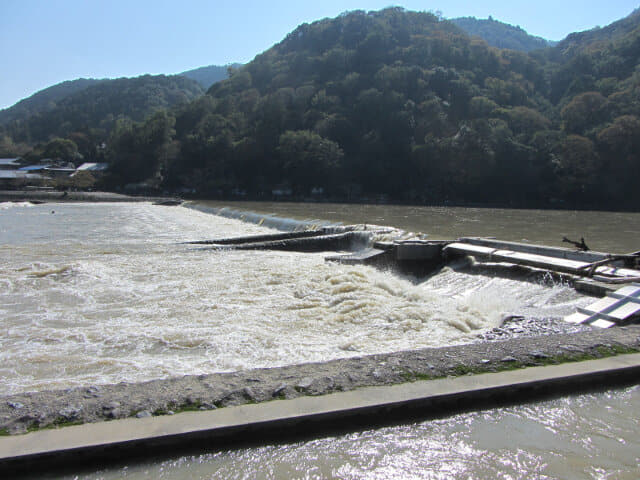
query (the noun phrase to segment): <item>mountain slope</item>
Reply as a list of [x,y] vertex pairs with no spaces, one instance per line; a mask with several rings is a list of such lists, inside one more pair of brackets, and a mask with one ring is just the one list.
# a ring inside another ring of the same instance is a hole
[[56,106],[59,101],[76,92],[83,90],[88,87],[99,83],[103,80],[81,78],[75,80],[63,82],[44,89],[18,102],[14,105],[0,111],[0,125],[15,120],[27,118],[28,116],[51,110]]
[[205,90],[209,88],[214,84],[229,77],[229,68],[237,69],[243,65],[239,64],[230,64],[232,65],[220,66],[214,65],[206,66],[183,72],[179,74],[188,78],[190,78],[198,82]]
[[104,140],[118,118],[126,118],[136,121],[142,121],[154,112],[188,102],[203,94],[203,90],[197,82],[183,76],[145,75],[139,77],[104,80],[73,93],[58,101],[55,107],[30,116],[26,119],[5,124],[5,132],[9,134],[15,142],[24,142],[31,143],[44,141],[54,136],[65,137],[76,131],[88,132],[93,131]]
[[551,46],[554,43],[540,37],[530,35],[523,29],[495,20],[491,16],[487,19],[478,19],[474,17],[462,17],[449,20],[471,35],[478,36],[482,38],[490,45],[495,47],[516,50],[526,52]]
[[640,7],[626,17],[602,28],[598,27],[587,31],[572,33],[559,43],[556,48],[557,55],[572,56],[590,50],[602,50],[612,43],[618,43],[625,40],[628,36],[637,33],[638,25],[640,18]]
[[592,91],[600,91],[606,98],[617,92],[631,92],[631,97],[624,95],[628,107],[632,107],[637,100],[635,92],[638,82],[636,73],[640,62],[640,8],[628,16],[605,27],[571,34],[556,46],[539,53],[543,57],[559,66],[553,73],[550,80],[552,101],[561,102],[563,97],[569,99],[576,95]]
[[[213,85],[207,96],[176,112],[175,139],[182,148],[170,165],[163,167],[174,185],[192,186],[212,192],[244,189],[254,192],[268,192],[279,183],[289,183],[298,195],[306,195],[316,186],[336,196],[385,194],[407,200],[434,200],[455,191],[459,198],[488,198],[493,193],[482,186],[483,171],[497,178],[494,182],[515,195],[527,194],[518,180],[506,179],[520,161],[527,164],[530,153],[515,137],[515,132],[528,139],[536,128],[543,128],[552,122],[537,111],[549,108],[537,85],[544,89],[544,73],[539,63],[520,52],[492,49],[482,40],[471,38],[454,24],[427,13],[408,12],[396,7],[378,12],[352,12],[339,17],[302,25],[279,43],[233,74],[231,78]],[[513,159],[496,171],[497,157]]]
[[[635,14],[608,27],[572,38],[576,48],[567,49],[568,43],[527,53],[488,46],[487,42],[432,14],[391,8],[376,12],[358,11],[300,26],[280,42],[198,96],[201,86],[175,103],[162,98],[160,80],[150,80],[138,89],[126,81],[112,92],[93,90],[97,85],[72,95],[53,111],[22,124],[14,123],[13,140],[47,138],[52,134],[73,138],[108,139],[104,154],[111,165],[107,185],[115,188],[138,182],[165,190],[194,190],[205,197],[229,197],[243,193],[259,199],[291,190],[297,199],[319,194],[338,200],[369,200],[381,197],[403,202],[504,204],[514,206],[569,206],[573,208],[640,208],[640,76],[636,73],[640,51],[640,15]],[[141,123],[118,120],[126,116]],[[169,91],[182,92],[175,84]]]
[[[470,37],[452,22],[441,21],[433,15],[392,8],[377,12],[353,12],[298,27],[283,40],[223,81],[211,86],[208,95],[176,112],[175,136],[170,139],[181,148],[163,167],[165,187],[191,186],[211,197],[246,190],[259,198],[281,184],[288,185],[301,198],[318,186],[335,198],[363,198],[383,194],[397,200],[416,202],[497,202],[515,205],[547,205],[570,201],[574,205],[640,205],[640,194],[633,181],[640,172],[639,150],[640,116],[637,81],[625,73],[607,82],[592,81],[593,92],[557,89],[559,79],[568,79],[575,89],[582,78],[580,65],[555,62],[550,48],[530,53],[488,47],[484,41]],[[622,45],[635,45],[634,27],[625,34],[603,43],[606,49],[619,51],[622,63],[634,60],[637,50],[622,51]],[[583,59],[597,64],[597,53],[587,48]],[[149,165],[149,175],[158,165]]]

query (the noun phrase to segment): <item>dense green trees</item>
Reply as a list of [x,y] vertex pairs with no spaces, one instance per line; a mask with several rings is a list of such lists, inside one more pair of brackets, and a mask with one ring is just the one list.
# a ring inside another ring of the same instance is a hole
[[135,123],[125,120],[119,120],[116,125],[108,142],[112,145],[108,159],[111,165],[107,181],[113,188],[130,183],[148,181],[150,187],[158,187],[164,180],[165,173],[177,156],[177,149],[172,139],[175,134],[175,118],[164,111],[160,111],[142,123]]
[[[203,196],[227,196],[241,191],[262,199],[281,184],[290,185],[296,197],[308,196],[316,186],[335,198],[373,197],[383,193],[396,200],[419,202],[494,202],[529,205],[563,201],[573,205],[640,201],[630,181],[621,181],[622,171],[638,169],[638,146],[635,137],[640,112],[638,75],[614,79],[606,67],[597,75],[587,48],[571,59],[572,68],[554,60],[552,54],[530,54],[493,48],[433,15],[392,8],[377,12],[354,12],[302,26],[246,66],[232,70],[230,79],[213,85],[206,96],[175,110],[175,135],[166,135],[164,159],[141,155],[131,165],[148,162],[147,172],[167,188],[196,188]],[[109,146],[118,155],[127,150],[117,141]],[[129,179],[141,180],[144,172],[136,167]],[[616,37],[617,44],[627,42],[625,35]],[[139,146],[139,151],[159,152]]]
[[331,185],[331,173],[338,171],[343,155],[342,151],[336,142],[326,139],[311,131],[305,130],[303,131],[287,131],[280,136],[277,151],[282,162],[284,176],[297,188],[299,194],[308,195],[312,187],[319,186],[326,188]]
[[548,47],[554,43],[546,40],[540,37],[530,35],[520,28],[494,20],[491,16],[487,19],[477,19],[473,17],[463,17],[450,20],[469,34],[481,37],[490,45],[499,48],[516,50],[527,52]]
[[44,147],[42,154],[44,157],[52,159],[59,159],[69,161],[79,160],[81,157],[76,144],[73,140],[58,138],[54,138],[48,142]]
[[[189,102],[202,94],[203,90],[195,81],[182,76],[146,75],[140,77],[98,81],[70,82],[66,89],[62,89],[62,84],[35,95],[26,101],[26,105],[35,108],[35,99],[40,106],[42,99],[57,95],[55,101],[49,109],[38,106],[33,114],[23,117],[21,113],[26,107],[15,110],[20,104],[4,112],[10,113],[10,120],[6,121],[0,128],[16,142],[35,144],[48,141],[53,137],[71,138],[75,135],[81,134],[89,136],[94,146],[106,140],[118,119],[125,117],[135,121],[142,121],[155,112]],[[62,96],[63,92],[72,92]]]
[[31,116],[54,109],[60,101],[69,96],[90,86],[101,82],[103,80],[81,78],[75,80],[63,82],[44,89],[21,101],[9,108],[0,110],[0,125],[15,121],[23,121]]
[[[377,12],[356,11],[302,26],[245,66],[230,71],[230,78],[213,85],[206,94],[165,111],[151,97],[140,112],[159,112],[143,121],[143,114],[105,117],[98,126],[84,127],[72,117],[61,118],[56,133],[75,142],[83,156],[92,155],[90,146],[103,137],[107,141],[106,155],[112,166],[107,181],[112,188],[141,181],[156,189],[195,189],[199,195],[213,197],[239,195],[266,198],[286,184],[297,198],[308,196],[315,187],[322,187],[326,195],[336,199],[375,198],[383,194],[396,201],[425,202],[496,202],[515,205],[551,205],[640,208],[640,191],[635,185],[640,166],[640,74],[634,70],[639,61],[640,16],[637,12],[610,27],[569,38],[555,47],[530,53],[494,48],[434,15],[392,8]],[[23,130],[38,131],[36,120]],[[96,99],[88,109],[97,108],[102,100]]]

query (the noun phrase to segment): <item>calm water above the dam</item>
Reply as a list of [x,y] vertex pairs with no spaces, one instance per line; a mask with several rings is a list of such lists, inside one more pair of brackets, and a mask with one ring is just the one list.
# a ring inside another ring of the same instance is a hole
[[531,210],[449,207],[400,206],[392,205],[360,205],[269,202],[197,202],[205,205],[224,206],[240,210],[245,210],[301,219],[317,219],[341,222],[345,224],[362,223],[392,226],[410,231],[427,233],[431,239],[453,239],[463,236],[489,236],[503,240],[531,242],[557,246],[569,246],[561,241],[564,236],[579,241],[583,236],[590,249],[615,253],[627,253],[640,250],[640,213],[551,210]]
[[[515,313],[535,317],[560,317],[591,301],[563,285],[536,285],[511,279],[471,276],[449,268],[423,282],[367,267],[326,264],[323,253],[243,252],[204,249],[179,242],[269,232],[267,228],[179,207],[164,207],[144,204],[0,204],[0,395],[35,390],[244,369],[473,341],[478,333],[497,325],[504,314]],[[372,478],[550,478],[637,479],[640,475],[640,390],[633,388],[515,407],[460,415],[446,419],[290,444],[188,457],[96,473],[85,478]],[[582,236],[593,249],[617,252],[639,251],[640,214],[312,204],[233,204],[235,208],[296,218],[389,225],[430,234],[431,238],[451,238],[468,235],[561,245],[562,235],[577,239]]]

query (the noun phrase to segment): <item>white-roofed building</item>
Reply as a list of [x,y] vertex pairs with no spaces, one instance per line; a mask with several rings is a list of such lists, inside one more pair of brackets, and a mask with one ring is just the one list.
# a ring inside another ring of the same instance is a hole
[[88,171],[92,172],[101,171],[105,171],[108,167],[108,163],[83,163],[83,164],[79,166],[76,170],[77,171]]
[[36,173],[28,173],[27,171],[15,170],[6,170],[0,169],[0,188],[13,188],[28,185],[40,185],[48,178]]
[[19,160],[18,158],[0,158],[0,170],[12,170],[16,169],[20,167]]

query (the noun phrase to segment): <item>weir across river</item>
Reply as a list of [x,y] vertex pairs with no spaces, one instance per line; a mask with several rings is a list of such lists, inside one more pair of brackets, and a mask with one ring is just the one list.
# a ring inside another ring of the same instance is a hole
[[[420,419],[454,413],[459,408],[483,408],[499,397],[489,396],[487,376],[507,369],[519,374],[564,361],[571,375],[588,366],[583,360],[612,356],[616,361],[640,349],[640,325],[600,329],[562,322],[562,318],[593,301],[575,290],[582,283],[591,285],[591,295],[624,287],[611,274],[608,283],[594,279],[613,270],[635,270],[631,256],[583,258],[586,267],[572,273],[497,260],[502,251],[518,252],[513,244],[473,245],[463,234],[446,241],[372,225],[347,227],[326,221],[302,221],[237,211],[229,217],[251,219],[254,226],[177,207],[143,204],[55,204],[55,216],[48,205],[1,205],[0,215],[12,228],[3,233],[4,245],[0,245],[5,291],[0,294],[5,309],[0,349],[7,392],[0,402],[0,429],[11,435],[1,438],[7,470],[22,463],[28,470],[64,458],[64,466],[74,468],[84,459],[118,460],[127,452],[142,459],[164,441],[167,453],[194,444],[208,452],[229,445],[220,438],[200,414],[216,421],[229,415],[251,430],[247,409],[286,409],[291,407],[373,387],[383,389],[429,387],[442,380],[468,381],[480,387],[466,400],[444,396],[439,408],[420,406],[411,414]],[[298,422],[302,409],[289,419],[293,434],[323,433],[321,428],[360,429],[382,419],[408,420],[401,403],[386,398],[374,410],[336,409],[333,424],[320,412],[316,430]],[[636,384],[640,378],[635,367],[619,378],[610,365],[595,376],[577,377],[577,383],[566,382],[564,374],[541,389],[541,383],[532,384],[517,401],[529,401],[544,391],[573,393],[613,382]],[[146,424],[152,428],[169,423],[187,435],[174,430],[148,437],[132,449],[133,437],[110,440],[95,433],[104,428],[142,435]],[[446,250],[456,243],[492,249],[488,256]],[[79,428],[94,440],[90,452],[77,444]],[[24,431],[85,421],[84,426],[59,428],[20,435]],[[258,438],[244,430],[237,441]],[[610,248],[630,251],[632,242]],[[636,413],[623,410],[624,423]],[[200,425],[199,434],[187,427],[195,422]],[[218,236],[233,239],[225,242],[210,241]],[[446,451],[459,451],[449,442]],[[524,239],[516,233],[506,239]],[[542,435],[542,450],[549,445]]]
[[518,265],[563,275],[577,290],[600,296],[609,295],[610,301],[604,300],[567,317],[567,321],[574,323],[584,323],[603,328],[630,323],[640,316],[640,284],[634,283],[640,281],[640,252],[622,255],[503,241],[493,239],[468,237],[450,241],[431,241],[418,238],[424,234],[409,234],[390,227],[353,225],[328,227],[277,234],[187,242],[198,245],[207,245],[211,248],[230,248],[242,250],[280,250],[306,252],[323,252],[331,250],[353,250],[347,254],[327,256],[325,260],[342,263],[383,266],[426,275],[432,273],[452,259],[468,256],[487,262]]

